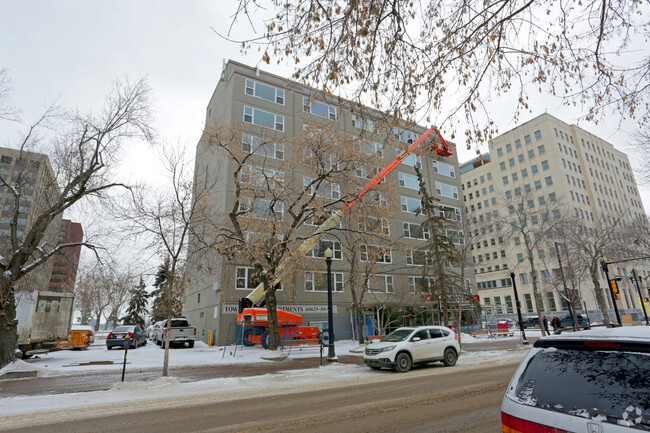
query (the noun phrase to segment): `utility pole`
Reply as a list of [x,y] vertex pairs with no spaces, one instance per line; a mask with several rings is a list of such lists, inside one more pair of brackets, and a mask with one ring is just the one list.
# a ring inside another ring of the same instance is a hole
[[645,304],[643,301],[644,298],[641,291],[637,275],[635,269],[632,269],[632,272],[638,292],[639,298],[645,319],[646,323],[646,326],[650,326],[648,315],[648,312],[646,311]]
[[564,273],[561,258],[561,254],[559,248],[558,242],[555,242],[555,247],[557,254],[560,271],[562,282],[563,282],[564,292],[567,298],[569,314],[574,326],[578,327],[577,319],[573,313],[572,304],[572,297],[569,293]]
[[[599,260],[601,264],[602,270],[604,271],[608,284],[612,301],[617,319],[618,324],[622,326],[622,322],[616,301],[617,300],[614,292],[614,288],[609,276],[608,267],[608,263],[602,255]],[[616,284],[616,280],[612,283]],[[618,289],[616,286],[616,290],[618,293]]]

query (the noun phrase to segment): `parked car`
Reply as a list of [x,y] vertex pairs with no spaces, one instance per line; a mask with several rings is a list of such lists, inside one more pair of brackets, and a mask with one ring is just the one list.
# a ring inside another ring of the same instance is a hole
[[535,328],[539,329],[540,328],[538,316],[527,316],[529,317],[524,317],[521,322],[522,323],[524,328]]
[[[190,326],[186,318],[179,317],[179,318],[171,318],[171,327],[170,329],[171,333],[169,338],[170,346],[179,344],[183,345],[187,343],[189,348],[193,348],[196,337],[196,327]],[[165,334],[167,330],[167,321],[163,319],[163,321],[156,323],[161,325],[156,332],[156,344],[160,345],[163,348],[165,348]]]
[[[574,327],[574,324],[572,319],[570,315],[568,314],[565,315],[557,317],[559,318],[561,323],[561,327]],[[578,325],[581,327],[590,325],[589,324],[589,323],[581,314],[577,314]]]
[[508,387],[502,402],[502,432],[552,431],[587,432],[631,432],[650,431],[650,333],[645,326],[627,326],[612,328],[599,328],[543,337],[537,340],[516,371]]
[[94,343],[95,339],[94,328],[90,326],[86,325],[72,325],[71,327],[71,331],[76,331],[74,330],[81,331],[86,331],[90,332],[89,338],[89,342],[90,344]]
[[130,348],[136,348],[142,345],[147,345],[147,338],[146,333],[137,326],[131,325],[126,325],[124,326],[119,326],[109,333],[106,339],[106,345],[108,350],[114,347],[124,347],[125,341],[127,338],[131,341]]
[[164,323],[164,321],[159,321],[149,326],[147,330],[147,335],[149,340],[151,341],[155,341],[156,339],[157,333],[158,333],[162,323]]
[[456,333],[448,328],[441,326],[423,326],[419,327],[401,327],[392,332],[379,342],[369,344],[364,351],[363,358],[364,363],[373,369],[392,368],[399,372],[406,372],[410,370],[413,364],[424,364],[438,361],[442,361],[447,366],[454,366],[460,353],[460,348]]

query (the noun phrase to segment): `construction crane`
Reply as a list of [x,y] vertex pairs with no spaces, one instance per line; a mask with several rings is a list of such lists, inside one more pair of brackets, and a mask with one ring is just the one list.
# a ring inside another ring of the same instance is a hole
[[[386,176],[426,140],[434,133],[435,137],[430,140],[431,150],[441,157],[448,157],[452,155],[451,149],[436,126],[432,126],[416,140],[408,145],[410,146],[392,161],[362,188],[349,200],[345,202],[343,208],[332,213],[329,218],[320,225],[309,238],[304,241],[297,249],[297,256],[304,256],[315,247],[321,238],[331,229],[365,197],[373,188],[384,180]],[[260,284],[245,297],[240,299],[237,324],[254,323],[254,328],[260,331],[268,328],[268,321],[265,325],[266,315],[261,308],[264,304],[264,285]],[[285,261],[278,266],[272,286],[278,285],[293,268],[295,261]],[[301,316],[293,313],[278,311],[278,320],[281,314],[293,326],[299,325],[303,322]],[[249,333],[247,341],[262,342],[264,345],[264,340],[259,332]],[[312,330],[305,330],[304,335],[311,338]]]

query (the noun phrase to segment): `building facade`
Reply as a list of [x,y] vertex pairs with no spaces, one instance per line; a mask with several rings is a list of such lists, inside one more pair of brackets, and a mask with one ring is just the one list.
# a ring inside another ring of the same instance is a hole
[[[415,125],[407,127],[392,127],[379,113],[368,107],[360,107],[292,81],[230,60],[224,67],[219,82],[206,109],[206,130],[216,125],[235,125],[239,131],[234,145],[254,154],[249,158],[254,171],[281,177],[283,184],[301,189],[310,182],[309,171],[299,163],[286,169],[286,161],[304,153],[295,146],[295,138],[306,135],[311,126],[333,127],[341,134],[364,141],[361,152],[371,153],[377,161],[374,170],[359,166],[351,172],[349,182],[333,183],[317,193],[330,199],[352,195],[359,188],[396,157],[409,141],[417,138],[426,129]],[[421,206],[415,167],[419,168],[429,191],[438,201],[439,211],[455,224],[462,220],[463,208],[455,147],[451,158],[437,159],[425,152],[413,154],[395,169],[385,182],[393,190],[381,219],[380,233],[386,238],[367,299],[369,314],[373,314],[372,304],[383,305],[397,292],[408,294],[401,300],[405,306],[430,310],[432,305],[426,291],[421,289],[423,264],[417,256],[429,235],[420,227],[424,217],[418,214]],[[197,328],[202,340],[207,341],[209,330],[215,334],[214,343],[233,342],[239,299],[246,296],[256,285],[251,278],[252,267],[244,260],[211,253],[200,254],[201,245],[210,244],[194,238],[190,240],[184,302],[184,314]],[[333,302],[337,338],[352,338],[356,325],[350,307],[352,299],[348,284],[350,265],[345,259],[344,236],[335,232],[346,227],[344,221],[322,239],[296,271],[284,280],[277,294],[279,308],[303,314],[303,324],[320,326],[327,321],[327,289],[324,278],[326,267],[323,252],[329,246],[333,251]],[[233,206],[235,185],[231,174],[237,166],[222,152],[207,152],[204,143],[199,143],[196,156],[195,181],[203,177],[213,177],[215,194],[210,198],[209,211],[216,216],[225,216]],[[299,235],[305,238],[318,227],[316,221],[302,226]],[[273,139],[273,145],[262,152],[255,152],[252,144]],[[368,260],[372,246],[363,246],[359,261]],[[256,208],[263,200],[251,199],[250,208]],[[381,194],[375,199],[383,206]],[[285,167],[282,173],[272,167]],[[455,237],[462,243],[462,236]]]
[[[543,114],[493,139],[489,144],[489,155],[463,163],[460,168],[466,209],[476,227],[484,235],[473,245],[473,250],[478,292],[486,316],[502,317],[515,314],[510,272],[515,274],[523,314],[537,314],[532,289],[532,276],[524,241],[520,236],[504,237],[496,227],[505,215],[514,213],[508,208],[520,197],[524,207],[534,209],[546,206],[551,215],[573,218],[589,227],[594,227],[598,221],[619,219],[622,224],[647,221],[643,206],[628,157],[606,141],[575,125],[570,125],[548,114]],[[550,239],[546,244],[535,249],[533,256],[539,283],[543,313],[555,315],[568,312],[565,299],[557,288],[557,278],[560,274],[560,261],[565,257],[561,239]],[[624,282],[618,308],[638,319],[641,311],[636,288],[629,282]],[[586,277],[579,286],[582,307],[593,315],[592,320],[600,320],[593,283]],[[633,265],[646,276],[649,269],[637,263],[628,266],[612,265],[609,271],[615,275],[630,275]],[[613,308],[604,274],[600,271],[600,285],[608,309]],[[558,256],[558,247],[562,255]]]
[[[52,259],[53,263],[52,274],[49,287],[51,291],[62,292],[74,292],[75,284],[81,250],[81,245],[62,248]],[[82,225],[67,219],[62,219],[59,237],[59,245],[67,244],[80,243],[83,239],[83,232]]]
[[[48,157],[42,154],[6,148],[0,148],[0,182],[2,186],[0,190],[0,255],[7,257],[12,247],[11,228],[16,227],[16,240],[21,243],[37,217],[48,209],[52,201],[58,199],[60,192],[56,178]],[[48,290],[54,260],[49,260],[25,276],[19,283],[20,288],[26,290]],[[61,220],[59,215],[47,229],[43,240],[48,247],[52,248],[57,245]],[[19,208],[16,214],[16,207],[17,203]]]

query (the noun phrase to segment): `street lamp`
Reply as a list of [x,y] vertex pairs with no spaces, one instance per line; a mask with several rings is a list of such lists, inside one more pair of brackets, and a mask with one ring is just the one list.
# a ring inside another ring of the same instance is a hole
[[327,360],[330,362],[338,362],[338,358],[336,357],[334,343],[335,343],[333,319],[332,304],[332,284],[331,265],[333,256],[333,252],[331,248],[327,248],[324,253],[327,269],[327,280],[328,302],[328,355]]
[[602,269],[605,274],[607,281],[611,297],[618,323],[620,326],[622,323],[621,319],[617,305],[613,287],[612,282],[609,277],[608,267],[608,263],[603,255],[598,259],[600,263],[602,268]]
[[515,275],[513,271],[510,276],[513,287],[514,294],[517,311],[520,330],[522,338],[522,342],[525,346],[529,344],[526,337],[523,322],[520,305],[516,286]]

